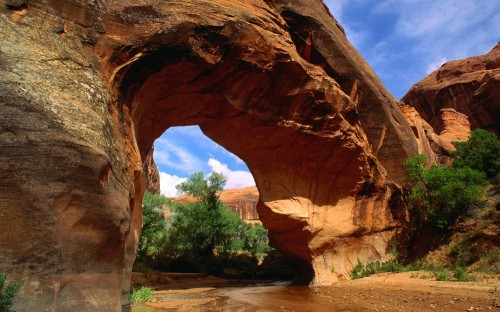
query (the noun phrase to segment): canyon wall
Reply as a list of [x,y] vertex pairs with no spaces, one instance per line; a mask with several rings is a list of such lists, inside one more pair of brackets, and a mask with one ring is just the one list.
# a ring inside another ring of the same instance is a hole
[[[456,60],[447,62],[420,82],[416,83],[402,99],[404,103],[415,108],[422,118],[430,124],[438,134],[447,136],[448,140],[461,139],[465,126],[462,116],[456,117],[455,111],[468,117],[471,129],[482,128],[500,135],[500,42],[487,54],[468,58],[461,60]],[[452,137],[454,132],[463,132],[456,138]],[[450,129],[450,124],[455,124],[459,129]]]
[[0,213],[0,269],[24,283],[15,305],[19,310],[76,311],[117,311],[128,304],[131,271],[142,223],[142,195],[147,186],[145,168],[154,140],[170,127],[198,124],[205,134],[244,160],[253,174],[260,195],[257,207],[262,224],[269,229],[271,243],[296,263],[297,282],[325,285],[347,277],[358,259],[364,262],[388,260],[387,245],[399,231],[402,212],[398,183],[402,181],[402,160],[417,151],[418,146],[411,128],[392,97],[357,51],[351,46],[341,28],[320,0],[299,1],[225,0],[142,1],[114,0],[23,1],[0,0],[0,129]]
[[[220,201],[226,205],[232,210],[239,214],[241,219],[248,222],[251,221],[259,221],[259,216],[257,210],[257,203],[259,198],[259,194],[257,188],[253,186],[249,187],[223,190],[220,194]],[[174,201],[182,203],[191,203],[196,201],[196,199],[189,195],[182,195],[174,199]]]

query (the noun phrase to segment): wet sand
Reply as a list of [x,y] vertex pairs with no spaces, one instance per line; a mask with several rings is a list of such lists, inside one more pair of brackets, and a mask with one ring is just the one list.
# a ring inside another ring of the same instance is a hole
[[410,277],[420,273],[407,272],[396,274],[381,274],[357,280],[343,282],[327,287],[306,287],[292,286],[282,282],[257,282],[237,280],[226,280],[212,277],[202,278],[191,278],[187,275],[168,285],[159,285],[160,290],[155,293],[155,301],[146,305],[137,305],[132,308],[132,312],[185,311],[205,312],[214,311],[258,312],[273,311],[321,312],[342,311],[500,311],[500,276],[490,276],[490,280],[479,282],[442,282]]

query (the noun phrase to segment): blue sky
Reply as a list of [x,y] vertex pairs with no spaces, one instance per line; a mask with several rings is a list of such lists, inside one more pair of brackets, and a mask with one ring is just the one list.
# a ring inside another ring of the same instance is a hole
[[[389,91],[397,98],[401,98],[411,86],[441,66],[445,61],[483,54],[491,50],[500,39],[500,0],[326,0],[325,2],[335,17],[345,29],[348,38],[372,67]],[[207,174],[213,171],[222,172],[228,179],[226,189],[254,185],[254,181],[245,164],[238,158],[203,135],[198,126],[192,127],[179,127],[170,129],[155,142],[155,152],[154,157],[160,171],[162,194],[169,196],[176,196],[175,185],[181,182],[194,172],[203,171]]]

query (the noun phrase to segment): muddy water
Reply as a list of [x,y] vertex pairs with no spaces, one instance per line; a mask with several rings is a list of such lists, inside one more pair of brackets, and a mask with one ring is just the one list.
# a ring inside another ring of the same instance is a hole
[[361,307],[350,306],[346,309],[345,305],[341,307],[332,302],[330,298],[326,296],[322,296],[309,287],[288,286],[283,283],[275,283],[238,287],[206,288],[192,288],[183,290],[161,291],[155,295],[156,302],[152,304],[157,307],[142,305],[133,306],[132,312],[184,311],[206,312],[215,311],[247,312],[254,311],[262,312],[273,311],[321,312],[344,311],[363,311]]

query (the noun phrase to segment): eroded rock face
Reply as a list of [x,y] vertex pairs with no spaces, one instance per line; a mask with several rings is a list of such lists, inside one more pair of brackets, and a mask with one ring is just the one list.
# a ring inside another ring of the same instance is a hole
[[450,108],[441,110],[439,119],[440,123],[441,133],[436,133],[433,127],[424,120],[422,118],[415,108],[407,105],[402,105],[399,107],[410,124],[418,143],[418,151],[426,157],[428,161],[428,166],[439,164],[450,164],[452,160],[451,153],[456,150],[452,143],[456,141],[466,141],[471,133],[468,117]]
[[[405,103],[415,108],[422,117],[434,128],[436,133],[446,132],[446,136],[452,136],[454,131],[446,128],[454,117],[442,109],[452,109],[467,116],[472,129],[481,128],[500,134],[500,44],[497,44],[488,54],[461,60],[451,61],[446,63],[421,81],[413,86],[407,94],[402,99]],[[458,118],[459,137],[464,133],[463,118]]]
[[149,151],[143,164],[143,169],[146,179],[146,190],[153,194],[160,194],[161,189],[160,188],[160,180],[159,171],[153,157],[154,147]]
[[31,2],[28,8],[7,9],[6,1],[0,3],[0,103],[2,110],[0,117],[0,209],[2,214],[0,240],[0,269],[25,282],[16,304],[19,310],[120,310],[122,304],[127,304],[131,272],[142,222],[141,199],[147,184],[143,166],[155,140],[169,127],[198,124],[205,134],[244,160],[254,176],[260,195],[257,207],[261,221],[269,230],[271,243],[296,262],[299,281],[325,285],[347,276],[358,258],[364,262],[387,259],[387,245],[397,232],[400,211],[398,183],[401,179],[403,158],[417,151],[417,144],[410,127],[392,98],[366,63],[348,42],[341,29],[319,0],[302,1],[218,0],[154,1],[148,6],[130,0],[85,2],[79,0]]
[[[259,216],[256,208],[259,197],[259,194],[257,188],[253,186],[249,187],[234,189],[223,190],[220,195],[220,200],[231,209],[236,212],[237,212],[241,219],[245,221],[255,221],[259,220]],[[194,197],[187,195],[181,195],[173,200],[183,203],[191,203],[197,201]]]

